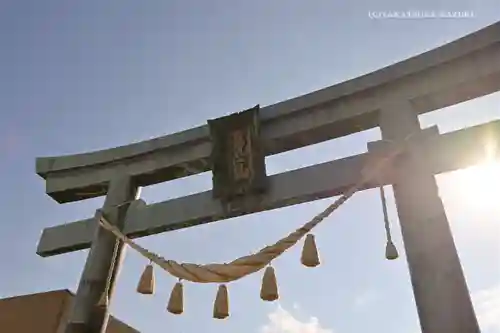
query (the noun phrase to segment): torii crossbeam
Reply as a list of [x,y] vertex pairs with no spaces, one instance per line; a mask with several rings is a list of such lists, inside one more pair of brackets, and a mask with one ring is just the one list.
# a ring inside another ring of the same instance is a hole
[[[393,185],[422,333],[478,333],[479,329],[443,205],[438,193],[434,175],[470,166],[482,159],[484,136],[500,145],[500,120],[445,134],[439,134],[437,127],[421,130],[418,115],[492,93],[500,90],[500,22],[446,45],[364,76],[264,108],[260,110],[261,136],[265,155],[272,155],[379,126],[384,140],[400,142],[410,134],[416,134],[422,139],[407,161],[400,166],[401,172],[394,173],[365,184],[365,189],[387,184]],[[174,134],[126,146],[85,154],[37,159],[37,173],[46,180],[47,194],[60,203],[76,201],[106,195],[104,209],[111,209],[108,218],[132,238],[145,236],[337,195],[356,182],[373,151],[384,148],[384,142],[371,143],[367,153],[287,172],[269,177],[269,190],[256,201],[231,210],[213,197],[210,191],[149,205],[137,197],[138,188],[210,170],[209,160],[212,148],[207,125]],[[66,332],[100,332],[105,328],[108,316],[106,307],[96,310],[94,306],[103,292],[107,280],[116,278],[122,245],[111,234],[97,230],[95,218],[44,229],[37,251],[40,256],[51,256],[91,247]]]

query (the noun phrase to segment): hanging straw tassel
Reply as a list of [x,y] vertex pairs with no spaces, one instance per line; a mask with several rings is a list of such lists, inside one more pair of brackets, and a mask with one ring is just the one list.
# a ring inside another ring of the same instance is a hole
[[315,239],[314,235],[310,234],[309,233],[306,237],[303,248],[301,258],[301,262],[304,266],[309,267],[315,267],[319,265],[320,263],[319,257],[315,241]]
[[386,259],[391,260],[397,259],[398,257],[398,252],[392,240],[388,240],[386,244],[386,252],[385,250]]
[[229,315],[228,295],[228,291],[226,285],[220,285],[217,292],[216,298],[214,304],[213,313],[213,317],[217,319],[224,319],[228,317]]
[[104,291],[101,296],[97,304],[98,308],[99,307],[107,308],[109,305],[109,299],[107,291]]
[[386,234],[386,238],[387,240],[385,253],[386,259],[391,260],[397,259],[398,257],[398,252],[393,242],[392,243],[392,238],[390,228],[387,206],[384,189],[382,185],[380,188],[380,193],[382,204],[384,219],[384,223]]
[[183,313],[183,286],[181,281],[179,280],[175,285],[171,293],[167,308],[167,309],[170,313],[178,315]]
[[267,301],[274,301],[279,298],[278,291],[277,283],[274,269],[272,266],[268,266],[265,271],[262,281],[260,296],[262,300]]
[[150,295],[154,293],[155,285],[155,281],[152,262],[151,264],[151,261],[145,268],[140,278],[137,289],[137,292],[141,294]]

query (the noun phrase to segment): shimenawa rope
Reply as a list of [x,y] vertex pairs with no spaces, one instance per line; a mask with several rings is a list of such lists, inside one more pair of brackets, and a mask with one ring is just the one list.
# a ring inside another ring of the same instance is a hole
[[[373,168],[364,167],[361,179],[334,202],[304,225],[272,245],[268,246],[253,254],[239,258],[231,262],[220,264],[216,263],[203,265],[192,263],[179,263],[173,260],[168,260],[147,250],[127,237],[117,228],[108,222],[102,210],[99,220],[99,224],[150,261],[156,264],[172,275],[180,279],[198,283],[222,283],[234,281],[263,269],[272,261],[298,242],[302,238],[345,202],[369,180],[376,176],[385,164],[401,153],[411,135],[409,135],[398,149],[393,150],[386,156],[375,162]],[[393,246],[388,227],[388,220],[385,199],[382,186],[380,188],[383,204],[384,221],[386,229],[388,244],[386,255],[388,259],[395,259],[398,254],[389,256],[387,250],[391,244]],[[106,294],[110,286],[106,285]],[[227,299],[227,290],[221,290],[226,293]]]

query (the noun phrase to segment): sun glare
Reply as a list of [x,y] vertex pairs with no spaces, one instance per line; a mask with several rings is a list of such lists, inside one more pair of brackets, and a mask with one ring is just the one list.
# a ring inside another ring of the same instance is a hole
[[474,208],[485,210],[485,213],[493,211],[500,213],[500,160],[498,159],[497,148],[494,144],[490,144],[485,146],[485,160],[476,166],[464,170],[458,175],[456,185],[457,194],[463,199],[467,200],[466,204]]

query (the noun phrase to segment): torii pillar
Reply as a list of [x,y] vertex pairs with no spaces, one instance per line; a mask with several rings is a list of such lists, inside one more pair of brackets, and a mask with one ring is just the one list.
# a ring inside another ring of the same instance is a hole
[[[107,298],[111,301],[116,278],[119,272],[124,253],[124,244],[113,235],[102,228],[97,228],[91,246],[71,309],[67,324],[64,333],[102,333],[106,331],[110,314],[108,305],[97,306],[99,300],[105,291],[107,282],[109,285]],[[131,178],[125,175],[117,174],[110,182],[108,192],[102,209],[107,212],[107,217],[111,223],[122,229],[130,201],[138,198],[141,190],[134,183]]]
[[[405,157],[401,172],[397,172],[393,188],[414,294],[422,332],[427,333],[479,333],[480,331],[449,224],[433,173],[429,169],[424,156],[419,156],[418,148],[412,150],[412,154]],[[383,140],[402,142],[410,133],[419,133],[421,129],[417,113],[413,111],[410,101],[400,101],[385,106],[380,112],[379,123]]]

